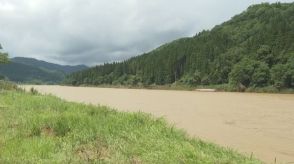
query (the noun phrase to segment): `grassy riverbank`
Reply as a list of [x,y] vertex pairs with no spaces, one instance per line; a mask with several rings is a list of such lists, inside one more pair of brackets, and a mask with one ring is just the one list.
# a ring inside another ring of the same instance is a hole
[[39,95],[37,92],[26,93],[22,91],[15,91],[13,86],[10,91],[5,90],[1,90],[0,97],[0,163],[46,163],[89,162],[122,163],[260,163],[259,161],[239,154],[236,152],[196,139],[189,138],[184,132],[169,125],[162,119],[156,119],[149,115],[141,113],[128,113],[118,112],[112,109],[105,107],[66,102],[55,97]]

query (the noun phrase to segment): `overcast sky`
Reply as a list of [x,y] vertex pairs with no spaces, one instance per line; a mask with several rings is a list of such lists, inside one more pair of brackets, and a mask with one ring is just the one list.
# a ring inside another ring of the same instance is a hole
[[[250,5],[265,2],[277,2],[274,0],[171,0],[0,0],[0,42],[5,50],[9,52],[11,57],[20,56],[27,57],[31,57],[61,64],[82,64],[93,65],[107,62],[124,60],[132,56],[141,54],[149,51],[165,43],[182,37],[191,36],[205,29],[210,29],[214,26],[228,20],[233,16],[243,11]],[[292,2],[289,0],[285,0],[281,2]]]

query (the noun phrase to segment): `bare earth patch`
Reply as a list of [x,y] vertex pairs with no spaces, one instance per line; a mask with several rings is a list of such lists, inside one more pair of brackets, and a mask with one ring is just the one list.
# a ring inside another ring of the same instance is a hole
[[89,144],[81,145],[76,149],[76,154],[82,159],[86,161],[90,161],[103,160],[108,160],[106,159],[110,156],[110,152],[108,148],[107,144],[102,141],[98,139],[93,143]]
[[[164,116],[169,122],[174,123],[178,127],[185,129],[189,134],[200,138],[223,146],[232,148],[248,155],[253,154],[262,160],[268,163],[273,163],[276,157],[278,163],[294,162],[294,95],[280,94],[231,93],[213,92],[181,91],[150,90],[126,89],[94,88],[57,86],[33,86],[35,88],[42,93],[50,93],[67,100],[79,102],[107,105],[123,111],[131,111],[129,112],[141,111],[152,114],[159,117]],[[134,160],[134,163],[140,163],[139,160]],[[24,86],[29,90],[32,86]],[[92,158],[90,154],[86,158]],[[81,152],[81,156],[85,155]]]
[[41,129],[41,134],[47,136],[54,137],[55,135],[53,128],[49,127],[50,126],[46,126]]

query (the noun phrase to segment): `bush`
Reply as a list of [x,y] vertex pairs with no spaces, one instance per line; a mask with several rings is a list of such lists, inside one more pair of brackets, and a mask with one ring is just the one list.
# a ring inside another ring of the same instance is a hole
[[8,55],[7,53],[1,53],[0,51],[0,64],[5,64],[9,62]]
[[208,85],[210,82],[209,76],[208,75],[204,75],[201,80],[201,84],[204,85]]
[[262,45],[257,51],[257,59],[266,63],[271,66],[272,66],[274,61],[274,57],[271,51],[271,50],[270,46],[266,45]]
[[32,87],[30,90],[30,93],[34,95],[35,95],[39,94],[37,90],[36,89]]
[[0,80],[0,90],[19,90],[19,89],[16,84],[13,83],[8,81],[2,80]]
[[233,86],[237,86],[240,84],[244,85],[245,87],[249,87],[250,84],[252,79],[252,76],[254,72],[254,65],[255,61],[252,60],[247,58],[242,59],[240,62],[235,65],[234,66],[232,70],[229,75],[229,83],[233,85]]
[[0,80],[7,80],[7,77],[3,76],[5,75],[0,75]]
[[267,85],[270,78],[269,68],[267,64],[264,62],[256,61],[251,59],[245,58],[235,65],[229,75],[229,81],[231,85],[236,86],[245,86],[246,88],[250,86],[256,87],[260,87],[265,86]]
[[275,87],[273,86],[265,86],[267,87],[262,87],[258,88],[254,87],[251,87],[246,90],[246,92],[253,92],[268,93],[276,93],[280,91]]
[[271,70],[271,79],[275,87],[279,89],[284,88],[289,88],[294,87],[294,60],[289,62],[285,64],[278,64],[274,66]]
[[263,62],[260,62],[256,67],[252,76],[252,82],[254,86],[258,87],[262,87],[267,86],[270,78],[270,71],[268,65]]
[[58,119],[56,123],[55,123],[53,128],[55,133],[56,133],[57,136],[65,136],[71,129],[69,125],[68,120],[65,118],[61,118],[59,119]]

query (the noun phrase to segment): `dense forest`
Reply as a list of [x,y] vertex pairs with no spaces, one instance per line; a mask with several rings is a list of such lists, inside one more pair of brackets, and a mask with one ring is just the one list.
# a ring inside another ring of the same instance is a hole
[[56,64],[40,60],[34,58],[20,57],[15,57],[10,59],[11,61],[11,62],[23,64],[31,66],[40,68],[44,70],[51,71],[55,71],[60,72],[64,74],[68,74],[79,71],[87,69],[88,67],[84,65],[73,65],[75,66],[68,65],[64,65]]
[[220,25],[215,26],[212,30],[205,30],[189,38],[183,38],[164,45],[150,52],[130,59],[122,62],[107,63],[80,72],[74,73],[67,77],[64,83],[74,85],[79,85],[83,84],[92,85],[110,84],[115,85],[162,85],[175,83],[193,86],[202,85],[207,85],[228,84],[237,88],[260,87],[272,86],[279,89],[284,88],[294,88],[294,3],[279,3],[271,4],[266,3],[250,6],[247,10],[240,14],[235,16],[230,20]]
[[17,57],[8,59],[8,54],[6,53],[0,53],[0,63],[4,63],[5,64],[0,64],[0,80],[10,80],[16,82],[26,83],[41,84],[55,84],[59,83],[64,79],[66,75],[76,71],[78,71],[86,69],[87,67],[82,65],[76,66],[67,66],[55,64],[39,60],[32,58]]

